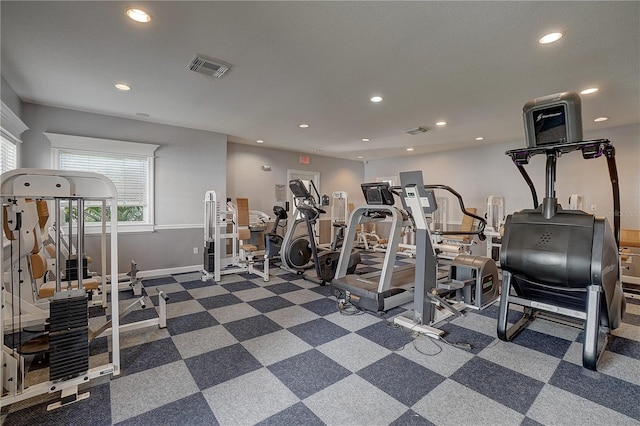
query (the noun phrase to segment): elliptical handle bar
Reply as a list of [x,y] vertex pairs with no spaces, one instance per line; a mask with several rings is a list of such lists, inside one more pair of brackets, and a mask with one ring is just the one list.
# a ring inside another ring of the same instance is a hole
[[534,203],[534,209],[538,207],[537,196],[532,182],[524,168],[532,156],[540,154],[551,155],[558,157],[563,154],[578,150],[581,151],[583,159],[592,159],[597,158],[603,155],[606,157],[612,189],[613,205],[613,216],[614,234],[617,245],[619,246],[620,238],[620,203],[619,182],[615,158],[615,149],[608,139],[597,139],[568,143],[561,143],[532,148],[523,148],[506,151],[505,154],[510,157],[524,178],[531,190]]
[[[461,195],[451,187],[439,184],[434,184],[430,185],[424,185],[424,189],[440,189],[448,191],[455,196],[464,215],[471,217],[479,221],[478,229],[474,231],[429,231],[433,235],[478,235],[479,239],[483,242],[486,238],[484,231],[487,223],[485,218],[467,211]],[[403,197],[401,192],[402,188],[398,186],[390,187],[391,192],[399,197]]]
[[432,231],[431,234],[436,235],[478,235],[478,238],[483,242],[486,238],[484,231],[487,223],[485,218],[470,212],[466,210],[462,196],[459,193],[449,186],[437,184],[433,184],[431,185],[424,185],[424,189],[440,189],[448,191],[457,198],[460,208],[463,214],[479,221],[479,225],[477,230],[468,232],[464,231]]

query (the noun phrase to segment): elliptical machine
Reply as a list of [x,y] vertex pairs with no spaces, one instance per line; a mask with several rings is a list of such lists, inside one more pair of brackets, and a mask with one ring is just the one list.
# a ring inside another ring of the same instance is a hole
[[[273,211],[275,218],[272,228],[269,233],[264,235],[265,250],[264,259],[272,259],[280,256],[280,252],[283,240],[283,236],[278,233],[278,228],[286,228],[286,222],[288,217],[286,211],[283,207],[277,205],[273,207]],[[285,222],[282,225],[281,222]]]
[[[315,226],[320,215],[327,213],[317,205],[314,198],[301,180],[296,179],[289,182],[289,186],[294,196],[296,210],[294,214],[295,221],[288,229],[282,242],[281,253],[282,267],[315,282],[324,285],[334,278],[341,251],[318,248],[316,241],[315,232]],[[354,273],[357,266],[361,261],[359,252],[354,249],[350,253],[349,268],[350,273]],[[305,270],[315,268],[316,275],[315,279],[304,274]],[[305,223],[305,231],[297,232],[298,226]]]

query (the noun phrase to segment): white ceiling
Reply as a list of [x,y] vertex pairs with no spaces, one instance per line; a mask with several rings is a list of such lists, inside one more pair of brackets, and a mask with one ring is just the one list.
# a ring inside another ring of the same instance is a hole
[[[597,85],[600,92],[582,96],[584,131],[640,122],[640,2],[232,2],[118,2],[114,1],[42,2],[1,0],[1,73],[23,101],[226,133],[230,141],[253,144],[263,138],[265,146],[350,159],[363,156],[365,160],[421,153],[487,143],[523,140],[521,109],[528,99],[564,91],[577,91]],[[219,80],[190,71],[187,67],[197,52],[232,64],[231,70]],[[133,5],[146,9],[154,19],[148,24],[135,23],[124,16],[125,7]],[[552,30],[565,32],[565,37],[555,44],[543,46],[536,39]],[[414,137],[403,132],[419,125],[432,130]],[[113,89],[116,82],[127,82],[134,88],[128,93]],[[368,100],[373,95],[382,95],[385,101],[375,105]],[[593,119],[604,114],[611,120],[594,124]],[[435,127],[436,120],[447,120],[447,127]],[[302,122],[310,124],[308,130],[297,127]],[[142,119],[136,113],[150,114]]]

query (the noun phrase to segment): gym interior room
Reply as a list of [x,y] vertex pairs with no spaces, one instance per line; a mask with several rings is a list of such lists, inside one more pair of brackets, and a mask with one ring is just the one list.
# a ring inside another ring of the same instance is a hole
[[505,2],[281,1],[73,1],[65,2],[1,0],[1,124],[2,316],[0,425],[640,425],[640,1]]

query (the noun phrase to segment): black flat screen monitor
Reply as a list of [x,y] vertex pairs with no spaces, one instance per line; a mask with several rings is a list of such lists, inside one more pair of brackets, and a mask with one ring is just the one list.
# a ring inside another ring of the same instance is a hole
[[312,197],[308,190],[300,179],[296,179],[289,182],[289,186],[295,198],[301,198],[308,199]]
[[367,204],[370,205],[394,205],[395,201],[388,182],[377,182],[373,183],[366,183],[360,184]]

